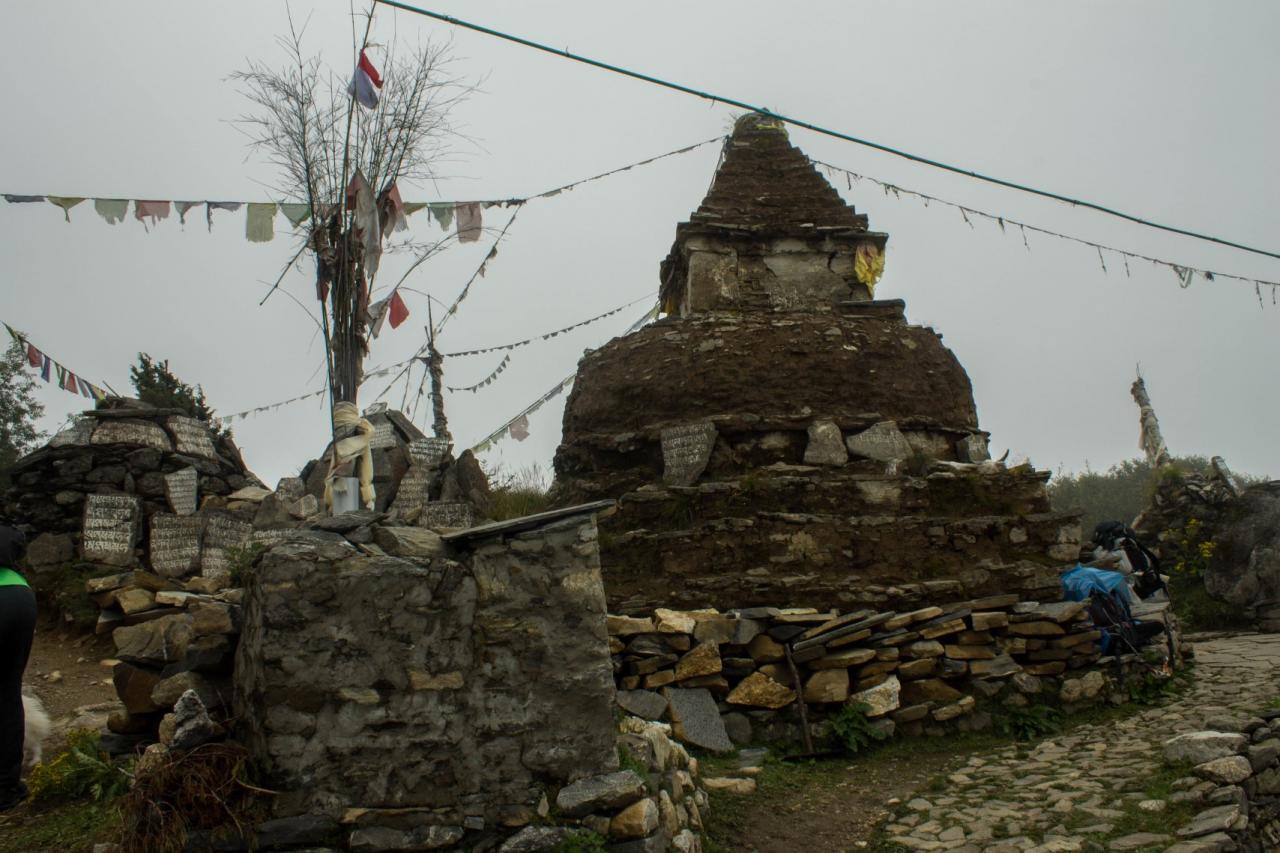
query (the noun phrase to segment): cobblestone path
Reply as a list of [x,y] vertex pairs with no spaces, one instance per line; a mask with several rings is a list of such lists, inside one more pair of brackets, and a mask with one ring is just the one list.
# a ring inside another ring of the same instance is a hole
[[[1162,743],[1175,735],[1206,729],[1227,728],[1232,721],[1244,722],[1280,696],[1280,634],[1248,634],[1195,642],[1195,684],[1173,702],[1152,708],[1125,719],[1080,727],[1027,748],[1010,746],[972,758],[950,777],[943,792],[918,796],[886,826],[889,840],[911,850],[962,853],[1069,853],[1073,851],[1164,851],[1192,853],[1225,849],[1205,840],[1182,840],[1175,834],[1179,823],[1215,799],[1191,790],[1194,780],[1173,781],[1170,794],[1163,800],[1148,800],[1152,780],[1168,774],[1163,762]],[[1168,817],[1156,831],[1130,832],[1133,810]]]

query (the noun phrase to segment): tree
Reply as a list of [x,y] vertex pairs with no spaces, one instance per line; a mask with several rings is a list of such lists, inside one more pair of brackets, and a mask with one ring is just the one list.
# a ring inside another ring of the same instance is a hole
[[130,368],[130,377],[139,400],[160,408],[175,408],[183,410],[193,417],[210,422],[215,418],[214,410],[208,405],[201,386],[193,387],[181,381],[170,371],[168,361],[155,361],[147,353],[139,353],[137,365]]
[[[449,47],[429,42],[400,54],[393,43],[381,52],[383,84],[377,106],[368,112],[347,95],[347,74],[333,74],[318,57],[307,57],[302,46],[302,34],[289,15],[290,35],[279,40],[289,63],[279,70],[251,61],[246,70],[233,75],[255,110],[239,120],[253,148],[260,150],[280,172],[276,188],[280,197],[309,206],[309,218],[304,225],[300,248],[280,279],[304,253],[315,265],[316,295],[320,302],[332,402],[356,401],[372,329],[378,319],[370,313],[370,298],[385,237],[395,223],[399,180],[429,181],[439,177],[436,168],[447,159],[455,142],[462,138],[449,119],[452,112],[475,88],[452,77]],[[399,245],[417,255],[411,270],[442,247],[443,242]],[[349,198],[348,193],[361,177],[368,186],[368,196]],[[369,12],[358,52],[367,46],[373,11]]]
[[26,350],[15,341],[11,343],[0,359],[0,486],[8,486],[8,471],[19,458],[31,451],[44,436],[35,426],[36,421],[44,414],[44,407],[33,397],[34,379],[25,371],[26,359]]

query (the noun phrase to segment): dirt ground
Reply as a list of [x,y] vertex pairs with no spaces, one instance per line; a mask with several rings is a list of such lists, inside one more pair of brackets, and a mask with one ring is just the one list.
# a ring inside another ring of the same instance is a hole
[[119,705],[111,681],[111,659],[114,649],[109,636],[80,635],[67,632],[53,617],[43,617],[38,625],[34,644],[24,679],[24,690],[39,698],[53,724],[53,731],[44,745],[46,758],[59,748],[66,732],[72,729],[101,727],[108,712]]
[[[862,757],[824,758],[806,762],[770,763],[757,778],[757,793],[740,797],[720,793],[713,795],[708,824],[712,850],[739,853],[793,853],[798,850],[825,851],[859,851],[867,848],[875,837],[877,827],[899,802],[910,798],[977,744],[907,741]],[[711,765],[703,769],[703,775],[718,775],[723,769]],[[732,770],[724,769],[725,775],[735,775]]]

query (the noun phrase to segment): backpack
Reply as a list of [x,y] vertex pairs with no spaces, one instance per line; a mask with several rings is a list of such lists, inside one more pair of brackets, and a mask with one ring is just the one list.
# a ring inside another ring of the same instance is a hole
[[1129,653],[1136,650],[1140,641],[1139,634],[1126,602],[1117,593],[1096,589],[1089,595],[1087,610],[1093,623],[1102,633],[1101,647],[1104,655]]

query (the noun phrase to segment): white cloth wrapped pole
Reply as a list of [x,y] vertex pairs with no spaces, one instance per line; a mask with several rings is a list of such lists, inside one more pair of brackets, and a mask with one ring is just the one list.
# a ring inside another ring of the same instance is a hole
[[355,405],[346,401],[335,404],[333,412],[334,434],[346,436],[336,440],[331,449],[329,469],[325,481],[325,504],[327,509],[333,510],[333,482],[339,471],[347,462],[354,462],[354,473],[359,482],[361,503],[367,509],[373,510],[375,502],[375,491],[373,485],[373,463],[370,443],[375,429],[369,421],[361,417]]

